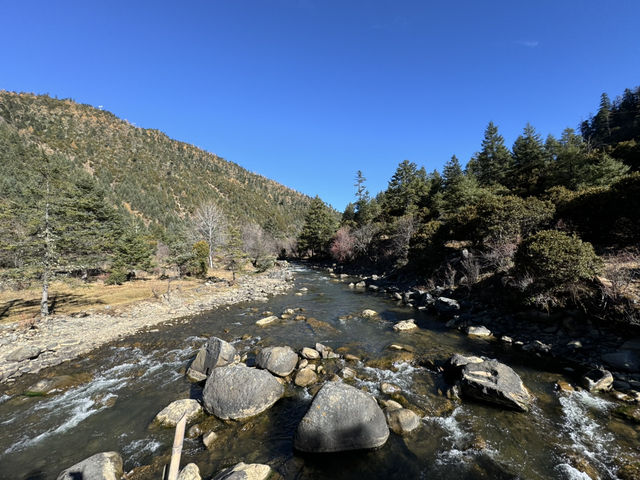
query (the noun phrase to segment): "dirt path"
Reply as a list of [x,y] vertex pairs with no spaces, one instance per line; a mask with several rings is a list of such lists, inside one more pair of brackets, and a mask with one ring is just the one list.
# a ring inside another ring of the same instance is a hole
[[122,307],[104,307],[101,313],[81,313],[70,315],[54,315],[38,322],[34,328],[27,329],[17,323],[0,326],[0,383],[11,383],[16,378],[26,373],[35,373],[47,367],[57,365],[86,353],[104,344],[135,333],[141,329],[182,317],[192,315],[224,305],[229,305],[246,301],[266,300],[268,296],[282,293],[292,287],[292,273],[286,268],[278,268],[259,275],[241,276],[235,286],[230,287],[224,282],[208,284],[186,292],[172,292],[169,296],[163,295],[158,299],[139,302]]

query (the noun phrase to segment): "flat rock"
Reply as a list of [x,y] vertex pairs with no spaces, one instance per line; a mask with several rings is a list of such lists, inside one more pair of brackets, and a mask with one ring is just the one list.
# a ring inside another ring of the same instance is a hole
[[420,417],[412,411],[404,408],[387,408],[385,412],[389,426],[393,432],[399,435],[405,435],[417,429],[420,425]]
[[187,376],[191,379],[197,381],[205,380],[213,368],[224,366],[233,363],[236,353],[236,349],[229,343],[217,337],[211,337],[203,347],[199,351],[196,357],[190,366],[187,372]]
[[23,346],[16,349],[9,354],[6,358],[7,361],[16,362],[21,362],[29,359],[33,359],[38,357],[42,351],[41,347],[31,346]]
[[189,463],[183,467],[178,476],[177,480],[201,480],[199,468],[195,463]]
[[316,350],[312,348],[307,347],[303,347],[301,352],[301,356],[306,359],[311,360],[317,359],[320,358],[320,353]]
[[410,320],[405,320],[398,322],[392,326],[395,331],[408,331],[413,330],[417,328],[417,326],[414,319],[408,319]]
[[272,474],[272,469],[268,465],[260,464],[246,464],[241,462],[232,467],[224,470],[214,477],[212,480],[265,480]]
[[295,436],[294,445],[297,450],[304,452],[335,452],[377,448],[385,443],[389,435],[389,431],[384,414],[373,397],[369,394],[347,384],[336,382],[328,382],[323,385],[316,395],[308,411],[299,424]]
[[120,480],[123,474],[123,463],[122,458],[118,452],[103,452],[94,455],[80,462],[65,470],[58,475],[57,480],[76,480],[80,479],[87,480]]
[[268,316],[261,319],[255,322],[256,325],[261,326],[265,326],[269,324],[278,320],[278,317],[274,315],[270,316]]
[[185,415],[187,424],[199,416],[203,411],[202,407],[198,401],[193,399],[183,399],[174,401],[157,414],[154,420],[154,422],[167,427],[175,427],[184,414]]
[[223,420],[232,419],[242,419],[254,416],[268,409],[284,395],[284,386],[268,371],[248,367],[242,364],[237,364],[214,369],[207,380],[203,393],[204,408],[210,413]]
[[267,347],[262,349],[256,358],[256,363],[258,367],[265,369],[276,375],[283,377],[289,375],[295,368],[298,362],[298,355],[288,346],[282,347]]
[[461,375],[461,391],[464,396],[525,412],[529,411],[533,398],[522,382],[520,378],[510,367],[495,360],[486,360],[479,363],[469,363],[463,367]]

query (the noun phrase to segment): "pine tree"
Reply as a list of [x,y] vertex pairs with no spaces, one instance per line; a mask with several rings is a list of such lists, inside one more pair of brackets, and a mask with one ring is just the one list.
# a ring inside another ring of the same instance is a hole
[[512,187],[522,195],[535,195],[541,192],[543,189],[545,181],[547,162],[547,156],[541,138],[532,125],[527,124],[524,129],[523,134],[518,137],[514,143],[513,149],[514,171]]
[[362,171],[358,170],[356,176],[356,182],[354,185],[356,188],[356,193],[355,212],[354,219],[357,226],[366,225],[372,221],[376,214],[376,206],[370,197],[369,191],[367,190],[365,185],[366,179],[363,175]]
[[464,173],[456,156],[454,154],[451,159],[446,163],[443,169],[443,183],[442,208],[447,213],[452,213],[464,206],[474,203],[476,197],[479,189],[477,181],[474,175],[470,172]]
[[498,127],[492,122],[489,123],[485,130],[481,151],[476,154],[470,163],[470,169],[477,179],[480,185],[487,186],[497,183],[506,185],[511,171],[512,163],[512,158],[510,152],[504,144],[504,139],[498,132]]
[[336,225],[326,204],[321,200],[318,195],[311,201],[302,230],[298,238],[298,249],[302,252],[310,251],[312,256],[323,256],[328,250],[330,241],[336,229]]
[[398,217],[416,213],[420,207],[425,205],[429,192],[429,187],[426,172],[423,166],[420,170],[415,163],[405,160],[399,164],[384,193],[381,207],[384,218]]

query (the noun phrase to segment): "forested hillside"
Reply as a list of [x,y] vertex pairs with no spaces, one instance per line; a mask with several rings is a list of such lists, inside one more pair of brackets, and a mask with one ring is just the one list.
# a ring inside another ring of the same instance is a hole
[[459,292],[477,292],[501,304],[512,302],[546,308],[580,306],[602,315],[619,314],[618,318],[640,324],[637,305],[640,301],[640,171],[640,88],[629,90],[612,102],[604,94],[597,113],[582,124],[580,133],[567,127],[558,138],[550,135],[544,140],[529,123],[509,149],[496,124],[489,122],[478,152],[463,165],[454,155],[439,171],[430,172],[407,160],[400,163],[386,190],[372,197],[367,190],[363,172],[356,172],[356,200],[345,209],[339,229],[333,235],[324,233],[328,224],[320,214],[307,218],[300,242],[309,245],[309,238],[323,238],[323,246],[313,245],[313,253],[329,255],[336,261],[358,267],[366,266],[398,276],[414,276],[425,285],[440,285]]
[[214,252],[224,244],[255,261],[291,244],[301,227],[310,198],[215,155],[169,138],[159,131],[136,127],[108,112],[67,100],[58,100],[48,96],[0,91],[0,265],[3,275],[26,280],[41,278],[44,272],[55,273],[94,269],[112,271],[119,282],[135,269],[149,269],[153,266],[177,267],[184,272],[205,272],[204,258],[211,264]]

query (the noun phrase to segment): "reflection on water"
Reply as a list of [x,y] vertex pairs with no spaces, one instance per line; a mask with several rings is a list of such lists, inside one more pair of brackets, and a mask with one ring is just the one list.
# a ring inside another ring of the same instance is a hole
[[[175,399],[200,396],[201,386],[189,384],[183,372],[197,350],[211,334],[226,339],[251,361],[260,347],[285,344],[297,349],[319,342],[362,358],[362,362],[326,361],[327,372],[338,372],[347,365],[357,372],[351,383],[383,399],[379,383],[388,382],[401,388],[401,398],[423,416],[422,427],[406,438],[391,435],[386,445],[376,451],[324,456],[299,455],[293,451],[293,435],[312,398],[309,390],[288,386],[285,397],[266,413],[242,423],[208,422],[219,436],[215,448],[209,453],[198,439],[186,439],[182,464],[192,461],[200,466],[204,478],[237,461],[269,463],[288,479],[414,478],[443,479],[547,478],[584,479],[585,464],[604,479],[615,479],[615,458],[634,451],[637,433],[632,427],[610,431],[609,412],[614,405],[600,396],[580,392],[558,395],[551,387],[560,374],[532,368],[528,361],[495,342],[471,339],[447,330],[436,320],[381,297],[355,292],[321,274],[299,268],[296,284],[309,290],[300,297],[292,293],[263,302],[232,306],[178,322],[157,331],[134,336],[101,348],[89,356],[46,372],[52,375],[88,373],[93,380],[56,395],[32,398],[21,395],[38,379],[23,378],[0,396],[0,479],[54,478],[61,470],[99,451],[118,450],[124,457],[126,470],[152,462],[152,458],[170,454],[173,431],[149,426],[155,414]],[[411,361],[411,357],[443,359],[455,352],[496,357],[512,366],[538,399],[532,413],[520,414],[470,402],[454,404],[437,393],[442,380],[439,374]],[[254,326],[264,310],[281,313],[285,308],[303,308],[305,316],[315,321],[282,320],[263,328]],[[390,326],[397,320],[415,318],[421,330],[410,333],[395,333]],[[340,318],[367,308],[380,312],[380,319]],[[394,342],[409,346],[415,353],[391,352],[387,347]],[[158,471],[153,471],[148,478],[158,478]]]

